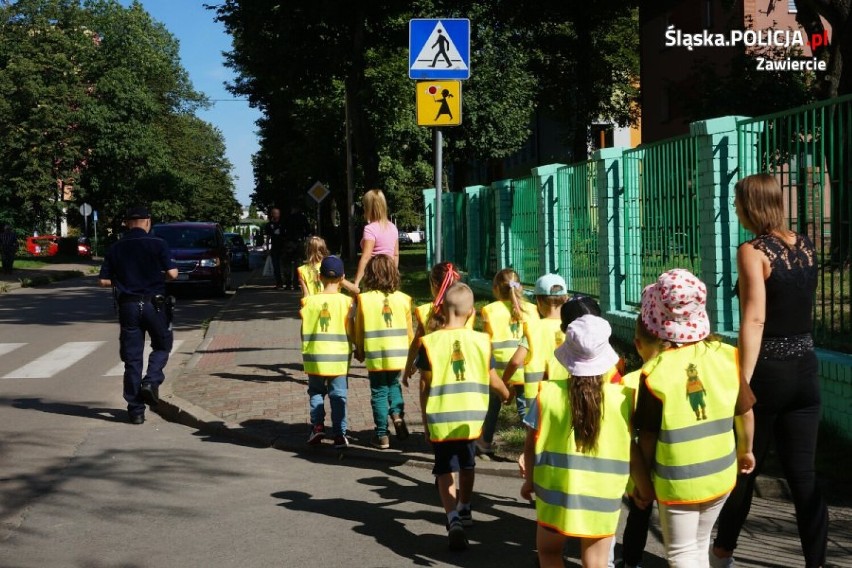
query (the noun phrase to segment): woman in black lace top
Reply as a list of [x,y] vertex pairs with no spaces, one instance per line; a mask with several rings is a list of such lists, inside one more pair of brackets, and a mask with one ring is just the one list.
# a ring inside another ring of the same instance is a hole
[[775,178],[767,173],[744,177],[735,185],[735,208],[741,225],[758,236],[739,247],[737,254],[738,284],[741,318],[739,341],[740,372],[749,383],[758,401],[753,407],[755,419],[754,454],[758,465],[753,473],[740,477],[721,513],[711,561],[712,566],[733,566],[732,554],[742,527],[750,509],[755,478],[761,471],[772,438],[795,504],[798,529],[807,568],[825,565],[828,519],[825,502],[816,485],[814,462],[821,406],[817,359],[812,347],[813,307],[817,282],[817,271],[814,245],[806,235],[794,233],[786,228],[782,191]]

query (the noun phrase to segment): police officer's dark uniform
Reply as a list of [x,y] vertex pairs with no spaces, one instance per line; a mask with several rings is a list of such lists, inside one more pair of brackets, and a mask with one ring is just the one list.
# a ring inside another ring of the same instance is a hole
[[[173,299],[165,297],[165,278],[176,278],[177,269],[165,241],[150,234],[150,215],[144,207],[128,209],[125,219],[130,228],[121,239],[109,248],[100,272],[101,286],[114,286],[120,325],[120,356],[125,365],[124,380],[124,394],[131,423],[140,424],[144,423],[145,403],[154,406],[158,401],[158,390],[165,377],[163,371],[174,343],[171,323]],[[147,374],[143,377],[143,353],[146,332],[150,339],[152,350],[148,359]]]

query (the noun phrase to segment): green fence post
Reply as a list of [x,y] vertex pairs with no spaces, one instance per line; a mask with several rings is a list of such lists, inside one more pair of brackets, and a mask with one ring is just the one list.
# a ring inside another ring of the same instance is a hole
[[600,294],[599,303],[604,314],[619,311],[623,309],[624,288],[623,265],[622,258],[625,232],[624,217],[622,209],[624,185],[623,148],[607,148],[596,151],[591,158],[596,161],[598,206],[599,248],[599,264]]
[[464,192],[467,202],[466,222],[467,240],[466,263],[467,271],[471,278],[482,278],[486,252],[487,237],[486,232],[488,226],[486,198],[488,187],[479,185],[464,188]]
[[719,118],[690,123],[690,133],[697,137],[699,220],[701,229],[699,233],[699,247],[701,254],[701,269],[698,275],[708,288],[707,308],[713,331],[731,332],[739,327],[738,302],[732,293],[737,274],[735,253],[739,238],[739,227],[733,204],[734,188],[737,174],[738,158],[737,120],[744,117],[727,116]]
[[435,255],[434,245],[435,233],[435,188],[422,189],[424,201],[424,225],[426,245],[426,254],[427,264],[426,269],[430,270],[434,263]]
[[511,243],[512,204],[511,179],[494,181],[491,186],[496,219],[495,227],[495,231],[498,265],[497,270],[512,266],[514,261],[512,253]]
[[554,273],[558,266],[557,254],[558,198],[558,178],[557,171],[566,165],[557,163],[545,165],[531,169],[531,174],[537,177],[540,190],[539,227],[539,253],[542,260],[541,269],[542,273]]

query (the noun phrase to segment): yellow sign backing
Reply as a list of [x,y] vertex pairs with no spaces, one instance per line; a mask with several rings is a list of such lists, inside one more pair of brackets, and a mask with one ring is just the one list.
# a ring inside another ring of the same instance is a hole
[[461,80],[433,80],[431,81],[420,81],[416,83],[416,102],[417,124],[421,126],[453,126],[461,124]]

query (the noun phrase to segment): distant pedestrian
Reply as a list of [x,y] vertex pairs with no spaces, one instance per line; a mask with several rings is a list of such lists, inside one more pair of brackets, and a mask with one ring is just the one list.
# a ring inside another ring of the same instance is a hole
[[307,443],[311,445],[318,445],[326,435],[324,397],[328,396],[331,408],[332,430],[335,448],[342,449],[348,447],[347,432],[347,410],[348,377],[353,331],[353,299],[339,292],[341,283],[345,275],[343,263],[339,257],[329,256],[321,262],[320,275],[323,286],[322,293],[303,298],[300,313],[302,324],[302,350],[304,370],[308,377],[311,430]]
[[282,277],[281,267],[282,257],[284,252],[285,232],[281,219],[281,213],[279,208],[273,208],[270,212],[269,220],[264,227],[265,240],[268,248],[275,281],[275,289],[281,289],[285,286]]
[[282,228],[284,232],[284,240],[282,250],[281,265],[284,289],[298,290],[297,266],[301,259],[306,240],[311,234],[312,230],[309,221],[298,205],[294,204],[290,208],[289,213],[282,218]]
[[[177,279],[178,271],[165,241],[150,234],[151,220],[148,210],[143,207],[134,207],[127,210],[124,221],[128,229],[122,239],[113,244],[107,252],[99,276],[101,286],[114,288],[120,324],[120,356],[124,364],[124,395],[131,424],[143,424],[145,417],[145,403],[152,407],[159,402],[158,390],[164,379],[163,369],[167,364],[173,343],[172,320],[173,297],[165,297],[165,280]],[[146,332],[152,348],[148,360],[147,372],[143,378],[143,356]]]
[[253,239],[254,245],[256,249],[262,249],[263,245],[263,238],[260,232],[260,231],[255,230],[253,234]]
[[405,366],[409,345],[413,338],[412,319],[412,298],[399,290],[400,275],[392,259],[384,254],[372,258],[367,265],[363,282],[368,291],[359,294],[355,323],[356,358],[365,362],[370,382],[372,411],[375,425],[375,435],[371,442],[372,446],[381,449],[389,449],[388,421],[389,415],[398,440],[406,439],[409,433],[404,417],[404,403],[400,382],[402,372]]
[[[416,364],[421,371],[420,384],[420,402],[424,421],[435,457],[433,470],[440,499],[446,514],[449,547],[454,550],[465,549],[469,545],[464,528],[473,524],[471,505],[475,476],[475,442],[481,435],[489,401],[489,388],[498,394],[503,402],[508,401],[509,391],[495,372],[489,335],[466,328],[466,321],[475,314],[473,293],[467,285],[457,282],[447,290],[439,309],[446,323],[443,327],[423,337]],[[453,474],[458,473],[458,490]]]
[[0,255],[2,255],[2,268],[4,273],[9,274],[13,273],[13,265],[18,249],[18,241],[17,236],[11,225],[6,224],[0,234]]

